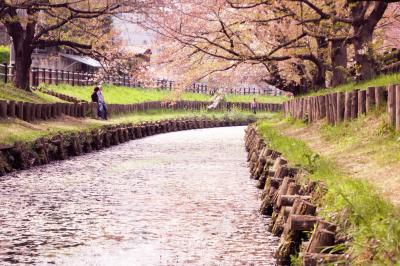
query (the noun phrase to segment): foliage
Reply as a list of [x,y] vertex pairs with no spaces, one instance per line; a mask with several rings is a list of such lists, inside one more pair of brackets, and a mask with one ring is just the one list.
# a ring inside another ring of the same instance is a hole
[[[112,19],[112,15],[123,12],[130,12],[134,13],[136,9],[144,7],[147,2],[135,3],[128,3],[123,0],[75,1],[71,0],[57,1],[27,1],[23,2],[16,0],[0,1],[0,21],[6,29],[12,40],[15,51],[15,75],[13,80],[16,87],[27,90],[29,89],[29,69],[32,63],[32,54],[35,48],[65,47],[81,54],[89,54],[104,59],[109,55],[122,54],[115,40],[116,36],[111,29]],[[110,61],[114,67],[118,61],[114,56]]]
[[367,79],[374,75],[375,71],[375,51],[383,46],[381,31],[375,31],[379,23],[388,24],[397,17],[396,12],[390,12],[386,17],[384,14],[388,7],[387,1],[357,1],[351,4],[344,0],[336,1],[277,1],[207,1],[195,2],[187,0],[178,4],[174,1],[167,1],[156,17],[151,17],[144,23],[149,27],[155,28],[160,33],[159,40],[162,44],[157,62],[167,64],[175,75],[191,82],[195,80],[218,81],[223,85],[232,83],[265,82],[296,94],[314,89],[326,87],[326,77],[331,76],[333,84],[345,82],[348,71],[342,71],[347,67],[349,59],[354,56],[355,61],[351,75],[358,78]]
[[319,213],[327,219],[339,225],[340,235],[348,235],[350,242],[345,243],[348,248],[347,252],[353,257],[353,264],[368,265],[392,265],[400,260],[400,213],[399,208],[390,203],[381,196],[372,185],[362,180],[352,178],[346,175],[334,164],[326,158],[321,156],[310,165],[307,159],[312,157],[314,153],[304,142],[281,134],[276,128],[277,121],[262,121],[258,125],[261,132],[273,149],[280,151],[292,164],[297,164],[304,167],[311,167],[312,173],[307,177],[314,180],[323,181],[328,189],[326,195],[321,199]]
[[0,46],[0,64],[1,64],[7,63],[8,65],[10,58],[10,48],[7,46]]

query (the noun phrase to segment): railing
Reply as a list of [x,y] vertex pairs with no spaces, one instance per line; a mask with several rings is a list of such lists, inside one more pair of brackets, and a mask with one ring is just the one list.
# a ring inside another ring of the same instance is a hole
[[[34,103],[0,100],[0,119],[13,118],[17,118],[29,122],[40,120],[45,120],[54,119],[64,115],[75,117],[95,117],[97,112],[97,104],[95,103],[82,102],[76,103],[60,103],[38,104]],[[133,104],[108,104],[108,113],[111,115],[119,115],[128,113],[141,112],[149,110],[158,109],[189,110],[199,110],[206,109],[212,102],[192,101],[183,101],[169,102],[154,101],[150,102],[146,102]],[[281,110],[282,104],[258,103],[257,110],[264,111],[276,112]],[[236,108],[242,110],[251,110],[251,104],[247,102],[231,102],[229,104],[232,108]],[[217,109],[222,110],[228,107],[228,103],[226,102],[218,105]]]
[[[166,90],[173,90],[176,83],[174,81],[163,79],[158,79],[148,82],[143,82],[126,75],[103,75],[101,78],[98,73],[90,72],[83,72],[59,70],[33,67],[30,71],[30,83],[31,87],[37,87],[42,83],[59,85],[57,84],[68,84],[74,86],[93,86],[97,84],[101,81],[106,84],[110,84],[118,86],[146,88],[156,88]],[[225,88],[223,90],[230,94],[251,95],[282,95],[281,91],[270,89],[263,89],[252,87],[245,87],[241,88]],[[185,90],[189,92],[213,95],[213,94],[220,89],[216,87],[211,87],[205,84],[195,83]],[[15,68],[13,65],[4,64],[0,64],[0,79],[5,83],[10,82],[14,76]]]
[[1,80],[5,83],[10,82],[13,77],[13,67],[11,67],[7,64],[0,64],[0,80]]
[[131,87],[145,87],[144,83],[132,78],[128,76],[106,75],[101,78],[97,73],[91,72],[81,72],[71,71],[57,70],[41,68],[32,68],[31,71],[31,83],[33,87],[37,87],[40,83],[53,84],[57,85],[61,83],[70,85],[75,86],[93,86],[98,84],[100,79],[104,84],[110,84],[118,86]]

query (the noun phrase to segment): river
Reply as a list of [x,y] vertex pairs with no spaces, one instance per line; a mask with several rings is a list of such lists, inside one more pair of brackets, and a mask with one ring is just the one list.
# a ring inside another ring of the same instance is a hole
[[158,135],[128,142],[105,150],[0,177],[0,265],[144,265],[274,265],[273,254],[278,242],[267,230],[268,219],[258,213],[260,193],[249,178],[243,139],[245,127],[227,127],[184,131]]

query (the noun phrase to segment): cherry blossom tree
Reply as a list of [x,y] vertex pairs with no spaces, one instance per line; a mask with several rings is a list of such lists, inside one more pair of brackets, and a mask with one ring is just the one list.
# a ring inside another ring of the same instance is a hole
[[[384,17],[389,1],[350,1],[342,0],[329,2],[306,0],[280,1],[237,1],[229,0],[207,1],[167,1],[156,16],[148,18],[145,25],[159,33],[160,62],[171,65],[175,72],[185,73],[185,79],[198,80],[203,79],[209,75],[222,76],[221,72],[233,72],[243,65],[257,70],[259,78],[282,89],[298,93],[302,93],[312,89],[324,88],[327,84],[334,85],[344,83],[349,75],[348,63],[350,59],[354,59],[354,68],[361,80],[373,77],[376,73],[373,54],[374,36],[375,30]],[[236,79],[240,73],[231,77]]]
[[[148,6],[152,2],[140,1],[116,0],[53,0],[31,1],[9,0],[0,0],[0,21],[6,28],[8,33],[12,39],[15,55],[15,68],[14,85],[18,88],[29,90],[29,71],[32,61],[31,57],[35,48],[56,47],[61,46],[70,48],[82,53],[95,53],[96,49],[92,48],[99,48],[106,43],[104,40],[113,34],[109,32],[104,32],[105,25],[110,22],[111,16],[119,13],[130,12],[139,12]],[[96,51],[110,51],[105,47]]]

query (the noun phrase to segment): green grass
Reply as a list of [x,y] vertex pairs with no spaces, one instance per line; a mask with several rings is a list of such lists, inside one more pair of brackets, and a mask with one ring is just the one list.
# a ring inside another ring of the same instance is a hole
[[281,134],[277,128],[281,124],[289,121],[282,121],[280,116],[274,119],[259,121],[258,126],[259,130],[272,148],[281,152],[292,164],[301,166],[309,171],[308,178],[324,182],[328,190],[324,197],[319,201],[319,214],[326,219],[334,222],[339,225],[339,232],[344,235],[348,235],[352,240],[348,245],[347,252],[353,257],[353,264],[366,265],[392,265],[400,261],[400,210],[381,196],[372,185],[365,181],[349,177],[331,161],[314,153],[303,141]]
[[31,92],[18,89],[14,88],[10,83],[4,84],[5,83],[0,83],[0,100],[10,100],[23,102],[40,103],[46,103],[61,102],[63,101],[59,99],[50,95],[37,91]]
[[230,102],[252,102],[255,97],[257,101],[261,103],[282,103],[287,100],[287,97],[283,96],[278,96],[250,95],[241,95],[229,94],[226,96],[226,100]]
[[320,127],[319,132],[324,139],[332,143],[335,143],[339,150],[364,153],[368,153],[370,158],[373,158],[381,167],[400,163],[400,132],[396,132],[393,128],[388,126],[387,121],[387,112],[372,112],[367,115],[364,115],[347,123],[341,123],[335,126],[324,124]]
[[10,47],[8,46],[0,45],[0,64],[1,64],[7,63],[8,65],[10,58]]
[[26,102],[39,103],[44,103],[61,102],[63,101],[55,97],[48,95],[38,91],[30,92],[14,88],[11,84],[8,84],[0,83],[0,100],[10,100]]
[[[249,112],[243,112],[233,111],[229,113],[217,112],[209,112],[204,110],[200,111],[190,111],[156,110],[152,110],[144,112],[140,112],[114,117],[106,121],[86,118],[87,119],[77,119],[69,117],[64,117],[63,119],[51,121],[41,121],[33,123],[28,123],[17,119],[0,121],[0,144],[12,144],[18,141],[31,141],[41,137],[54,135],[58,133],[66,133],[92,129],[107,125],[126,123],[137,123],[147,121],[153,121],[176,118],[206,117],[213,118],[220,118],[224,117],[231,118],[240,118],[255,117]],[[259,112],[256,117],[267,117],[271,114]]]
[[328,94],[334,92],[340,92],[351,91],[357,89],[365,89],[369,87],[373,87],[386,86],[390,84],[400,84],[400,73],[395,73],[393,74],[381,75],[373,79],[356,83],[357,82],[351,82],[338,86],[330,88],[324,89],[319,90],[319,91],[307,93],[306,95],[299,95],[300,97],[307,96],[314,96]]
[[[111,85],[103,85],[103,92],[106,102],[112,104],[126,104],[146,102],[153,101],[160,101],[168,99],[174,96],[170,91],[164,90],[149,89],[145,89],[122,87]],[[42,84],[41,87],[74,97],[83,100],[87,101],[91,101],[91,95],[93,91],[94,87],[92,86],[74,86],[63,84],[56,85],[52,85]],[[182,100],[203,101],[210,101],[210,96],[202,94],[186,93],[182,95]]]
[[[171,91],[156,89],[149,89],[131,88],[109,85],[105,85],[103,88],[103,93],[107,102],[111,104],[113,103],[124,104],[137,103],[151,101],[174,100],[203,101],[211,101],[212,96],[204,94],[194,93],[179,93],[175,91]],[[42,84],[41,87],[80,99],[87,101],[91,101],[91,96],[94,86],[73,86],[64,84],[56,85],[52,85]],[[256,96],[258,101],[261,102],[281,103],[285,100],[285,96]],[[238,102],[250,102],[255,96],[250,95],[227,95],[226,99],[229,101]]]

